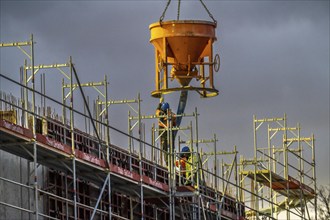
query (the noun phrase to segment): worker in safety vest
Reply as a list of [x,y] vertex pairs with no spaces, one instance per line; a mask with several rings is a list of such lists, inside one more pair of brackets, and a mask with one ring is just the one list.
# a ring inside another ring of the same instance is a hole
[[[172,127],[176,126],[176,118],[174,114],[171,111],[169,104],[166,102],[160,102],[156,110],[156,117],[160,117],[158,122],[160,131],[159,132],[161,144],[161,147],[164,152],[164,159],[166,163],[167,166],[168,164],[168,153],[170,146],[170,144],[168,140],[168,131],[167,133],[168,125],[168,121],[170,121]],[[172,131],[172,146],[174,150],[174,140],[175,138]]]
[[187,157],[186,166],[185,164],[186,172],[186,180],[184,184],[187,185],[192,185],[197,186],[197,177],[198,159],[198,155],[197,157],[196,153],[192,153],[190,150],[187,154],[186,152]]
[[184,146],[186,147],[183,147],[179,155],[178,161],[177,159],[176,162],[176,166],[177,170],[179,173],[181,175],[185,177],[186,177],[186,165],[187,161],[190,156],[190,150],[188,146]]

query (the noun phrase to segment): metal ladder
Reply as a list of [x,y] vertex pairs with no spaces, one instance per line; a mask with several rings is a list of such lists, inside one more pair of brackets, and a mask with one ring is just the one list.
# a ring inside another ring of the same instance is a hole
[[[206,204],[202,195],[206,195],[207,191],[207,187],[204,180],[204,174],[203,169],[200,175],[199,186],[197,190],[200,192],[196,194],[191,196],[184,196],[180,198],[179,207],[180,205],[180,213],[181,219],[192,220],[198,220],[202,219],[207,220],[212,219],[212,215],[211,214],[207,209],[207,204]],[[200,157],[198,159],[201,166],[201,162]],[[201,209],[200,211],[197,209]],[[196,171],[199,172],[201,171]]]
[[196,197],[197,196],[192,196],[194,197],[182,197],[180,200],[179,207],[180,205],[180,215],[181,219],[186,220],[198,220],[198,203],[194,201]]

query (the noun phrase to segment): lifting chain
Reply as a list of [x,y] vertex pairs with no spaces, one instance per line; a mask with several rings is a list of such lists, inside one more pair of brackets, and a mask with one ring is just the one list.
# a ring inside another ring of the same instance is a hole
[[[200,0],[200,1],[204,8],[207,12],[209,16],[213,21],[216,25],[217,23],[217,22],[210,11],[208,9],[203,1],[204,0]],[[165,16],[167,10],[171,2],[171,0],[168,0],[168,1],[164,10],[159,20],[160,24],[162,22]],[[180,12],[181,0],[178,0],[177,18],[178,21],[180,17]]]
[[214,18],[210,11],[208,9],[203,1],[204,0],[200,0],[201,3],[207,12],[208,14],[215,24],[217,24],[217,22]]
[[177,16],[177,20],[179,20],[180,14],[180,6],[181,0],[178,0],[178,5]]
[[165,16],[165,14],[171,2],[171,0],[168,0],[167,4],[159,20],[160,24],[162,22]]

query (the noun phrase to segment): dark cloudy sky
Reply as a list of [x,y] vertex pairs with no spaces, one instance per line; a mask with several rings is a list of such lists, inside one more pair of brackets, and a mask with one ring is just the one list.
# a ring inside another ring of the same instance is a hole
[[[218,146],[219,150],[231,150],[233,145],[237,145],[241,154],[251,158],[253,154],[253,137],[252,118],[255,113],[258,118],[269,117],[282,117],[285,112],[288,117],[288,125],[292,127],[299,122],[302,127],[302,137],[315,133],[316,140],[318,176],[320,185],[329,183],[329,42],[329,1],[252,1],[204,1],[218,22],[217,35],[218,40],[214,45],[214,51],[221,55],[222,66],[220,72],[216,74],[216,86],[220,91],[220,95],[211,99],[200,99],[196,93],[190,93],[186,111],[191,114],[196,106],[200,113],[199,130],[201,138],[210,139],[215,132],[219,139]],[[154,54],[153,47],[149,42],[149,24],[157,22],[167,1],[130,1],[1,1],[0,42],[23,41],[29,40],[29,35],[33,33],[37,44],[35,50],[36,64],[65,63],[71,55],[82,81],[101,81],[106,73],[110,82],[109,92],[112,99],[134,98],[139,91],[143,100],[142,111],[144,115],[153,114],[158,100],[150,97],[150,93],[154,88]],[[25,57],[19,50],[4,48],[0,50],[1,73],[19,79],[18,71]],[[211,20],[199,1],[186,0],[181,3],[181,19]],[[110,119],[113,125],[126,131],[128,107],[110,107]],[[47,94],[60,99],[61,95],[61,76],[57,73],[47,75]],[[172,2],[164,19],[176,19],[176,1]],[[178,94],[173,94],[165,97],[176,110]],[[0,89],[20,94],[1,80]]]

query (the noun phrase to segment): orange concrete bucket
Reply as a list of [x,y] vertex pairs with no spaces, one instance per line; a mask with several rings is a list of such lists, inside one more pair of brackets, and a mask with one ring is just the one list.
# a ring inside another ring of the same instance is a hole
[[195,69],[195,65],[200,63],[202,58],[210,55],[212,60],[212,44],[216,39],[215,32],[216,24],[208,21],[184,20],[177,20],[173,21],[169,21],[153,23],[149,27],[151,34],[150,42],[154,45],[157,54],[158,54],[156,62],[161,63],[172,64],[171,77],[176,78],[182,86],[187,86],[190,82],[192,78],[198,77],[198,73]]

